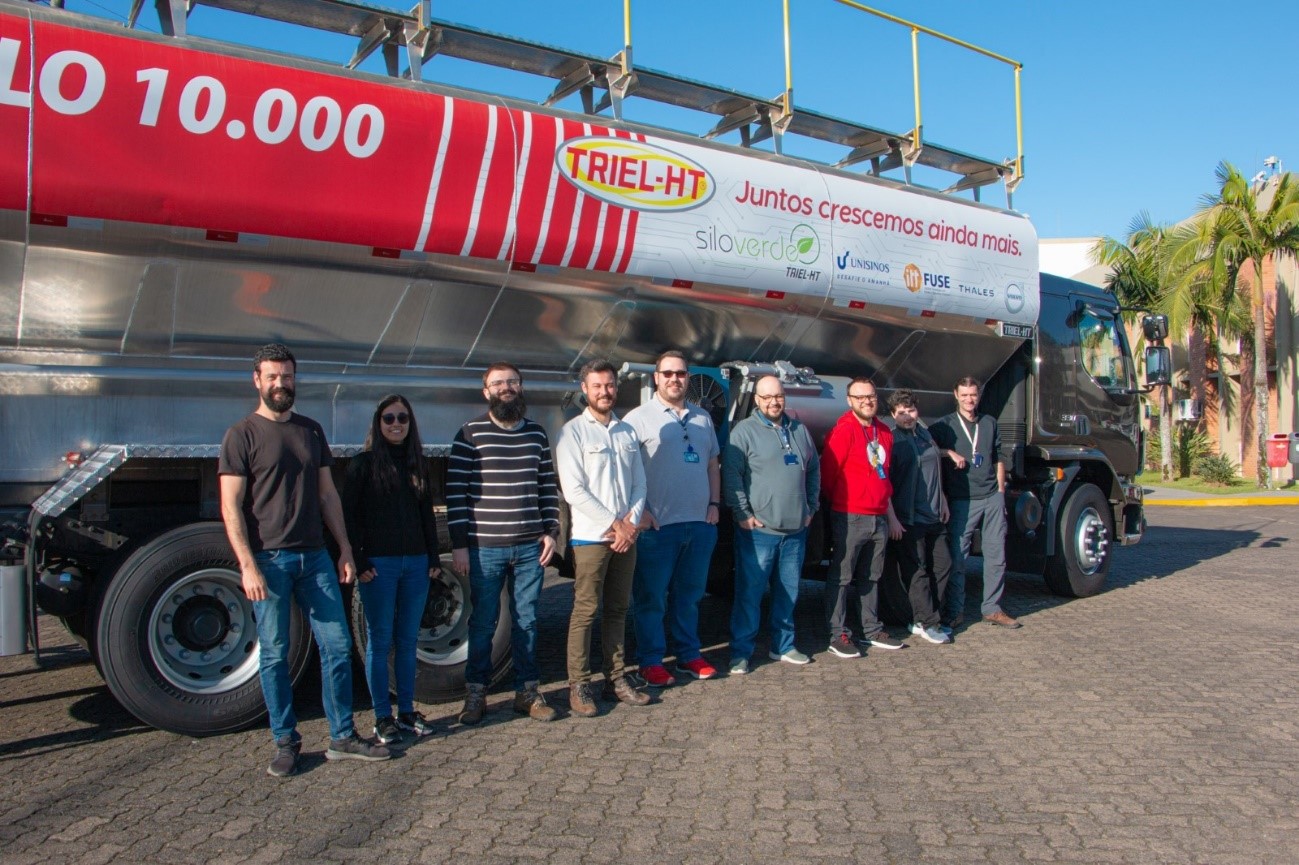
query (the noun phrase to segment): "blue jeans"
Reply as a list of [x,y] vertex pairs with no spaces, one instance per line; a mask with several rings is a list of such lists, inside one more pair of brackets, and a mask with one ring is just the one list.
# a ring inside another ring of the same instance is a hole
[[946,618],[950,621],[963,613],[965,602],[966,560],[969,556],[975,530],[981,530],[981,544],[984,563],[983,574],[983,594],[979,610],[983,616],[989,616],[1001,611],[1000,601],[1005,587],[1005,540],[1007,528],[1004,495],[994,494],[981,499],[970,500],[950,499],[949,540],[952,562],[945,607]]
[[368,635],[365,656],[367,679],[376,719],[393,715],[389,687],[388,655],[395,647],[394,664],[398,712],[414,711],[414,688],[416,669],[416,650],[419,627],[429,590],[428,555],[372,557],[371,562],[376,573],[372,581],[356,584],[362,600]]
[[528,684],[540,681],[535,656],[537,628],[536,611],[544,576],[544,568],[540,563],[541,541],[535,540],[510,546],[496,547],[469,547],[472,610],[469,625],[469,655],[466,670],[466,683],[486,686],[490,684],[492,668],[492,640],[500,616],[500,597],[504,586],[509,586],[514,682],[515,690],[523,690]]
[[272,734],[277,742],[298,740],[288,662],[288,643],[293,599],[306,613],[319,650],[322,674],[322,700],[332,739],[345,739],[353,734],[352,704],[351,639],[335,567],[324,547],[304,550],[282,549],[255,553],[256,563],[267,584],[267,598],[254,604],[260,651],[260,677]]
[[807,528],[791,534],[779,534],[737,528],[734,535],[736,566],[735,594],[731,616],[731,660],[746,659],[752,654],[759,627],[761,599],[769,583],[772,593],[769,624],[771,635],[770,652],[781,655],[794,648],[794,611],[804,559]]
[[637,541],[637,555],[633,589],[633,619],[641,667],[661,665],[666,652],[665,613],[672,636],[678,663],[685,663],[701,657],[698,629],[698,605],[704,594],[709,566],[717,538],[717,526],[704,522],[684,522],[643,531]]

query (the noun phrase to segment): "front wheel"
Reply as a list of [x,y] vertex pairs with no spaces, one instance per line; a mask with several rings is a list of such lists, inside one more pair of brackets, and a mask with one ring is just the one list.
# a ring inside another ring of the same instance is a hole
[[[468,626],[472,607],[469,576],[457,576],[445,563],[438,577],[430,580],[430,589],[420,624],[416,655],[415,700],[429,704],[448,702],[462,698],[465,693],[465,678],[468,655]],[[507,587],[502,593],[498,621],[493,635],[491,684],[495,685],[505,677],[511,666],[511,634],[510,599]],[[357,650],[364,657],[368,634],[360,592],[353,592],[352,622]],[[391,654],[389,660],[389,686],[395,690],[395,673]]]
[[[259,678],[259,649],[253,606],[243,593],[239,569],[221,523],[196,523],[168,531],[140,547],[121,564],[106,587],[93,620],[95,654],[109,691],[128,711],[148,725],[193,737],[228,732],[248,726],[266,714]],[[290,627],[288,664],[291,680],[295,685],[304,673],[310,652],[310,639],[304,616],[294,604]]]
[[1049,588],[1057,594],[1075,597],[1087,597],[1100,592],[1105,583],[1111,560],[1112,512],[1104,494],[1093,484],[1082,484],[1069,491],[1059,517],[1056,551],[1047,564],[1045,578]]

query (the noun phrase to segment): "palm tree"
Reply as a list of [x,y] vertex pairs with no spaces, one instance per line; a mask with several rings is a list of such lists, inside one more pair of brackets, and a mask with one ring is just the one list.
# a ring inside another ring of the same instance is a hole
[[[1161,283],[1165,240],[1168,230],[1165,226],[1153,223],[1148,212],[1142,211],[1129,224],[1126,241],[1107,236],[1101,237],[1092,248],[1091,255],[1095,263],[1110,267],[1104,286],[1114,293],[1122,306],[1154,310],[1161,304]],[[1165,384],[1159,391],[1160,416],[1161,478],[1166,481],[1173,478],[1171,398],[1171,387]],[[1129,312],[1124,316],[1130,320],[1136,315]]]
[[1286,173],[1258,188],[1229,163],[1221,162],[1214,173],[1220,186],[1216,193],[1205,196],[1197,222],[1203,260],[1222,277],[1222,286],[1234,294],[1238,289],[1241,272],[1246,261],[1252,264],[1253,273],[1250,282],[1250,303],[1252,314],[1253,383],[1258,455],[1258,480],[1260,486],[1270,487],[1270,475],[1266,462],[1266,446],[1269,430],[1265,318],[1266,288],[1263,283],[1263,264],[1268,258],[1299,257],[1299,186],[1292,182],[1292,175]]

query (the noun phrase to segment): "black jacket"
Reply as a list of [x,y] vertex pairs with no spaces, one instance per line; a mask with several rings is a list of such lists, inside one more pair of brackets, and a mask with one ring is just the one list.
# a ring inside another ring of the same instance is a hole
[[[430,567],[438,566],[438,540],[431,491],[426,483],[424,496],[418,498],[405,473],[397,491],[390,493],[380,492],[372,482],[373,453],[365,451],[353,458],[349,464],[342,492],[342,502],[347,531],[358,573],[372,568],[371,557],[428,554]],[[395,447],[385,442],[378,446],[390,448],[397,466],[404,466],[405,446]]]

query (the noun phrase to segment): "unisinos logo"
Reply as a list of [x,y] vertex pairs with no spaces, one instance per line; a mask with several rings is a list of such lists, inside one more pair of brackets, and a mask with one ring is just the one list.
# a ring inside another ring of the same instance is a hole
[[1004,300],[1007,310],[1012,314],[1017,314],[1023,310],[1025,303],[1025,293],[1022,285],[1018,283],[1011,283],[1007,285],[1004,294]]
[[855,256],[850,252],[844,252],[835,258],[837,269],[839,273],[838,279],[843,282],[886,286],[890,284],[887,277],[892,272],[890,263]]
[[798,224],[788,232],[758,235],[737,231],[731,232],[715,225],[696,231],[696,249],[746,259],[754,259],[789,265],[813,265],[820,259],[821,249],[819,235],[808,224]]
[[713,195],[715,183],[706,169],[683,156],[652,144],[607,136],[585,136],[561,142],[556,153],[556,164],[563,177],[580,190],[610,204],[635,210],[667,212],[689,210],[706,203]]

